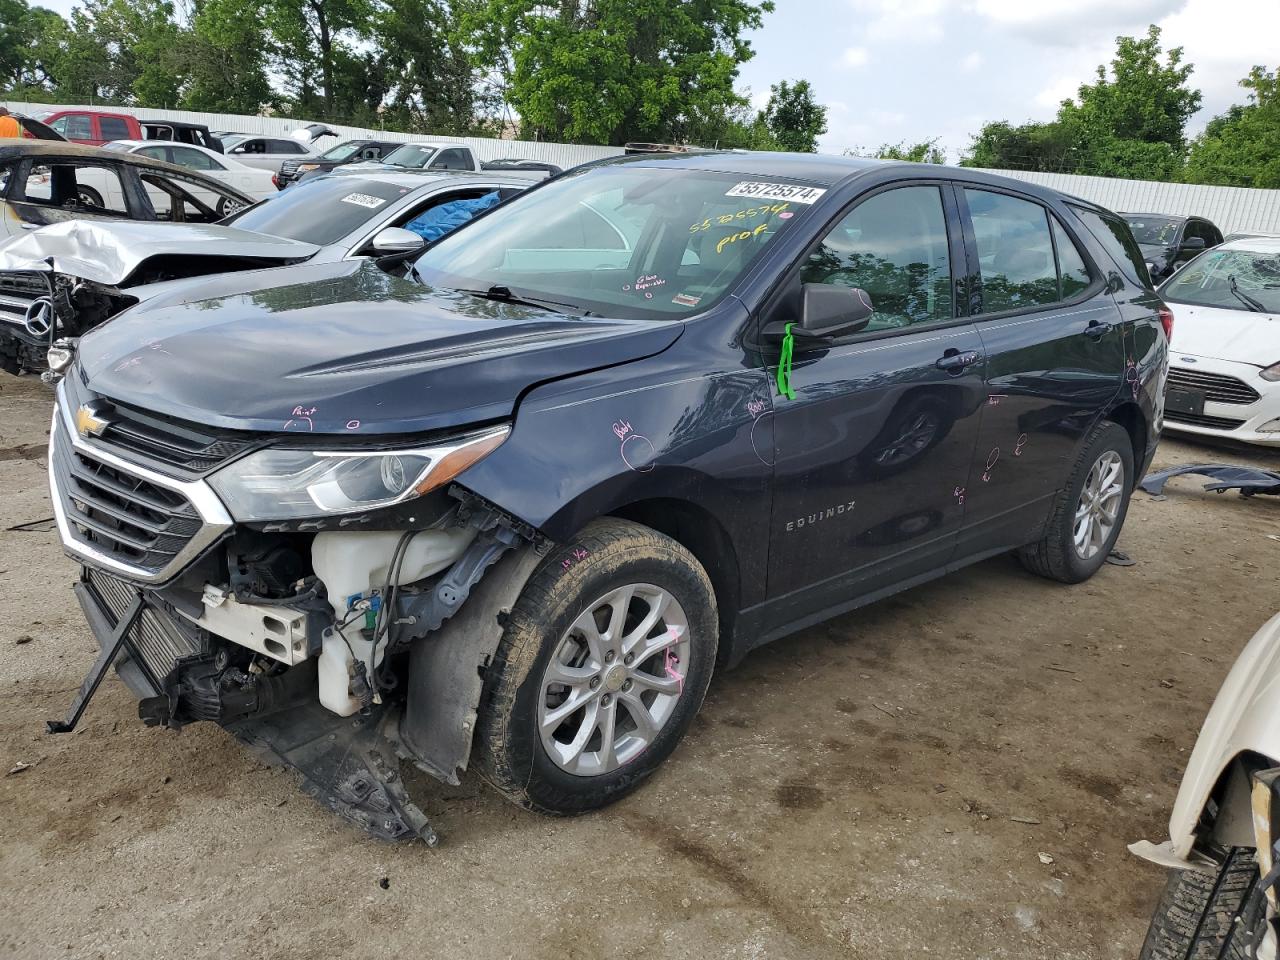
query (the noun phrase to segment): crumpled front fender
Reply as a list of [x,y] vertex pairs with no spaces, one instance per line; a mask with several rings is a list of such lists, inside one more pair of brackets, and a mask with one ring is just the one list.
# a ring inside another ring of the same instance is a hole
[[1228,674],[1204,722],[1181,783],[1170,820],[1170,841],[1157,847],[1143,841],[1129,847],[1134,854],[1165,866],[1192,866],[1197,824],[1209,798],[1224,771],[1241,754],[1251,752],[1273,759],[1280,758],[1280,614],[1275,615],[1253,636]]

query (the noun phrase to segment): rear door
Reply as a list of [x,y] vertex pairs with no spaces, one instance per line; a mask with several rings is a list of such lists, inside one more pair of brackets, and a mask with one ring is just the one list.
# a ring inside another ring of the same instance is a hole
[[958,215],[950,185],[937,181],[913,181],[907,185],[891,185],[855,200],[811,247],[765,315],[770,322],[798,320],[803,282],[859,287],[868,293],[876,311],[865,331],[835,341],[805,346],[797,340],[791,379],[795,399],[776,398],[773,417],[775,480],[768,581],[770,630],[840,606],[946,566],[965,512],[967,476],[973,459],[983,401],[982,343],[956,290],[956,267],[966,263]]
[[1070,223],[1034,197],[990,186],[962,185],[956,190],[964,221],[976,325],[986,354],[985,395],[976,459],[966,485],[967,511],[957,550],[959,558],[1004,551],[1036,540],[1046,520],[1054,494],[1064,486],[1082,436],[1117,397],[1124,383],[1126,366],[1125,337],[1119,311],[1078,223]]

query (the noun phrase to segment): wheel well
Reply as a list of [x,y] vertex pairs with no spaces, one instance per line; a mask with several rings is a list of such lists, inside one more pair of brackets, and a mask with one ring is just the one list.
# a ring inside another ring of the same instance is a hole
[[708,510],[687,501],[659,498],[632,503],[613,511],[611,515],[642,524],[675,540],[691,552],[706,571],[715,593],[719,614],[720,638],[718,657],[723,662],[730,654],[740,597],[738,560],[731,539],[719,521]]
[[[1122,427],[1129,435],[1133,451],[1133,459],[1135,474],[1142,469],[1145,458],[1147,439],[1147,429],[1146,422],[1138,405],[1128,401],[1109,411],[1106,418]],[[1134,476],[1135,487],[1140,478]]]

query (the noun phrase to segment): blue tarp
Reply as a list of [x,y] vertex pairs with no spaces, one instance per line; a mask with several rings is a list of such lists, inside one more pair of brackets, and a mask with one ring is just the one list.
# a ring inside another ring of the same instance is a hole
[[429,242],[439,239],[471,219],[479,213],[499,203],[499,192],[495,191],[475,199],[450,201],[429,209],[404,225],[406,229],[419,235]]

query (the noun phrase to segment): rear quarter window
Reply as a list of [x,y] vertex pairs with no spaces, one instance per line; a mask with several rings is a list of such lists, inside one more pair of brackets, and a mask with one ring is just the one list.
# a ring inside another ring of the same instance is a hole
[[130,139],[129,125],[124,119],[116,117],[100,117],[101,138],[107,140],[115,140]]
[[1127,224],[1116,216],[1070,205],[1073,212],[1108,253],[1125,275],[1140,286],[1150,289],[1152,284],[1143,256]]

